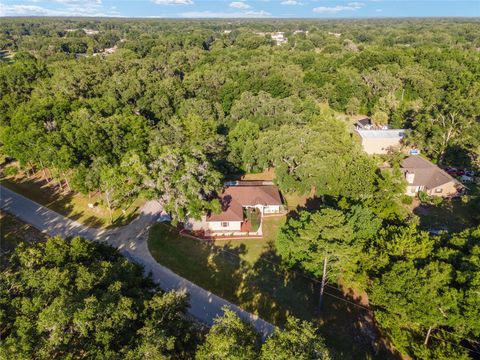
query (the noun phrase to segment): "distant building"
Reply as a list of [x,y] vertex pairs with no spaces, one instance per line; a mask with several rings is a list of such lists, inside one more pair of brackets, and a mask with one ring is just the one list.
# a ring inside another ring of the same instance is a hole
[[267,32],[255,32],[256,35],[265,36],[270,36],[272,40],[276,41],[276,45],[280,45],[288,42],[288,40],[285,36],[284,38],[284,32],[277,32],[273,33]]
[[443,170],[434,164],[418,155],[408,156],[402,163],[401,167],[407,182],[407,189],[406,194],[410,196],[415,196],[418,192],[422,191],[431,196],[432,195],[447,197],[458,195],[465,188],[462,184]]
[[[260,237],[263,235],[261,221],[265,215],[277,214],[282,211],[282,202],[280,194],[277,187],[272,185],[239,185],[243,182],[239,182],[237,186],[227,186],[221,196],[222,212],[218,214],[214,214],[204,215],[200,221],[191,219],[185,225],[185,229],[203,236],[209,237],[234,236],[253,236]],[[254,211],[259,218],[260,226],[256,229],[248,217],[248,211]]]
[[99,30],[84,28],[83,27],[83,32],[84,30],[85,34],[90,35],[95,35],[99,33]]
[[276,41],[277,46],[283,44],[283,43],[287,43],[288,39],[285,37],[284,36],[284,32],[278,32],[270,34],[272,40]]
[[405,129],[393,129],[371,130],[367,129],[357,128],[356,132],[359,134],[364,151],[369,154],[386,154],[389,150],[399,148],[401,147],[401,142],[405,135]]

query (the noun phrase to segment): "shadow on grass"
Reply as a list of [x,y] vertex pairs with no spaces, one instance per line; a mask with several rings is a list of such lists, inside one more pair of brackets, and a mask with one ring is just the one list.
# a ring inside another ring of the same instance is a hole
[[[284,267],[275,251],[273,244],[268,244],[258,258],[251,262],[244,261],[249,249],[244,244],[234,245],[230,243],[215,246],[212,242],[196,240],[180,236],[175,228],[162,224],[155,225],[150,233],[149,250],[158,262],[200,286],[279,326],[283,325],[288,315],[315,322],[319,325],[321,332],[329,346],[334,349],[340,359],[392,359],[396,357],[382,346],[375,328],[369,312],[342,300],[348,300],[342,292],[337,290],[334,295],[340,299],[326,296],[323,310],[319,317],[316,306],[318,302],[319,284],[315,279],[308,278],[299,272],[289,270]],[[349,301],[356,302],[351,295]]]
[[[82,210],[78,210],[87,207],[90,200],[85,197],[79,197],[78,194],[70,192],[62,192],[56,184],[47,182],[37,174],[35,177],[26,177],[6,178],[2,179],[1,184],[7,188],[20,194],[72,220],[80,222],[88,227],[97,228],[105,227],[109,221],[107,215],[95,215],[92,211]],[[108,228],[126,225],[136,217],[139,207],[137,206],[133,211],[129,211],[114,218],[114,223],[109,225]],[[98,197],[93,197],[90,202],[95,203]]]
[[460,200],[444,200],[439,206],[429,205],[418,205],[413,211],[420,219],[419,227],[423,230],[447,230],[451,232],[458,232],[470,227],[472,227],[480,224],[479,217],[477,219],[480,208],[480,198],[475,197],[465,204]]

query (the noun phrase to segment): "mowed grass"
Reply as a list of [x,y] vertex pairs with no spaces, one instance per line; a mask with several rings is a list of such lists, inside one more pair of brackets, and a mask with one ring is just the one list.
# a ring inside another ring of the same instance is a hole
[[[79,193],[61,193],[56,186],[47,184],[38,173],[33,176],[29,177],[22,173],[17,174],[19,175],[6,177],[0,180],[1,185],[59,213],[71,219],[91,227],[102,228],[113,226],[119,226],[127,223],[133,219],[144,201],[139,198],[132,203],[123,205],[124,214],[122,208],[114,210],[113,215],[114,223],[110,225],[110,219],[107,207],[103,205],[104,200],[102,196],[97,194],[90,197]],[[89,208],[88,204],[96,204],[93,209]]]
[[[264,218],[264,239],[202,241],[181,236],[176,228],[165,224],[156,224],[150,232],[149,245],[150,252],[159,263],[200,286],[279,326],[283,325],[288,315],[316,322],[320,327],[328,345],[336,349],[337,354],[341,359],[391,358],[390,354],[380,353],[378,357],[373,356],[368,336],[361,333],[362,324],[368,315],[360,308],[332,297],[326,297],[322,314],[318,315],[317,309],[319,285],[318,281],[307,277],[298,272],[285,269],[275,251],[274,241],[280,228],[285,221],[285,217]],[[332,295],[343,298],[342,291],[331,289]]]
[[446,229],[450,232],[458,232],[470,227],[479,226],[478,217],[478,203],[480,195],[480,186],[472,184],[468,184],[469,188],[467,192],[467,197],[468,201],[465,204],[461,199],[451,200],[445,199],[439,206],[429,205],[418,205],[418,203],[413,205],[413,212],[420,217],[420,223],[419,227],[423,230],[439,230]]

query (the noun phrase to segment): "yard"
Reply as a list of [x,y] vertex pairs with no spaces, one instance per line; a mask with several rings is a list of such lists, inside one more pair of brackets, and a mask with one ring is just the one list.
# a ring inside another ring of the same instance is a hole
[[417,199],[413,205],[413,212],[420,217],[420,228],[424,230],[447,230],[451,232],[458,232],[469,227],[478,226],[480,220],[479,216],[480,186],[470,185],[467,194],[466,203],[462,199],[448,200],[444,200],[441,204],[436,206],[432,205],[420,205]]
[[[324,310],[320,318],[316,312],[319,286],[317,281],[307,277],[298,272],[290,271],[282,266],[274,248],[273,242],[281,226],[285,222],[285,217],[264,218],[264,239],[202,241],[180,236],[177,230],[169,225],[157,224],[150,233],[149,246],[150,251],[156,260],[178,274],[206,289],[278,325],[282,325],[289,314],[318,323],[329,345],[338,351],[338,357],[344,359],[373,358],[369,335],[361,330],[370,314],[362,309],[332,296],[325,297]],[[338,290],[330,289],[331,294],[342,299],[348,297]],[[380,353],[378,358],[393,358],[389,353]]]
[[[11,190],[16,192],[71,219],[82,223],[88,226],[100,228],[110,226],[109,221],[109,214],[107,208],[103,204],[103,197],[98,194],[90,197],[77,193],[60,193],[56,187],[48,185],[42,178],[40,173],[36,173],[34,176],[28,177],[23,173],[19,173],[15,176],[8,176],[1,179],[0,184]],[[120,209],[116,209],[113,215],[114,221],[113,225],[117,226],[130,222],[136,215],[142,203],[140,199],[125,207],[125,213]],[[89,208],[88,204],[95,204],[95,208]]]

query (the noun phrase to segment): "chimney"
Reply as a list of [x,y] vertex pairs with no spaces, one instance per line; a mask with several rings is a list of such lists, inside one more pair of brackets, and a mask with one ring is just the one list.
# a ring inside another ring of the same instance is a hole
[[406,174],[406,180],[408,184],[413,184],[415,176],[416,175],[412,172],[407,171]]

